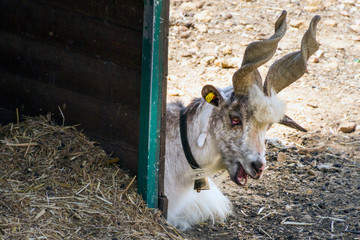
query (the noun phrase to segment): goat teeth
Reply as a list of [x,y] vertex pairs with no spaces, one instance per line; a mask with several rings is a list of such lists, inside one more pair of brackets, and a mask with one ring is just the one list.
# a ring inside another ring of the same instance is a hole
[[246,179],[244,178],[238,178],[238,183],[239,181],[240,185],[245,185],[246,183]]

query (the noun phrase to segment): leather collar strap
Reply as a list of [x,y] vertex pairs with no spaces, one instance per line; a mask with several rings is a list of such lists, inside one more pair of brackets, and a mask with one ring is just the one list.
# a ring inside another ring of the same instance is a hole
[[[189,145],[187,133],[187,114],[185,113],[185,109],[180,110],[180,122],[179,120],[180,130],[181,140],[184,153],[188,162],[192,169],[199,169],[200,167],[197,163],[193,156]],[[199,194],[201,190],[209,190],[210,188],[208,181],[208,178],[204,177],[205,178],[196,179],[194,182],[194,190],[196,190]]]
[[180,127],[180,131],[182,146],[187,160],[192,169],[195,169],[200,168],[193,156],[189,145],[187,134],[187,114],[185,113],[185,109],[181,109],[180,114],[180,123],[179,121]]

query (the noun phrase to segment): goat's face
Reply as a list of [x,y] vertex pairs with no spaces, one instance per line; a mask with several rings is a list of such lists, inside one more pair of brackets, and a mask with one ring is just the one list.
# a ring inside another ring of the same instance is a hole
[[284,104],[277,99],[275,94],[270,97],[265,96],[263,92],[258,87],[254,85],[249,89],[249,94],[245,95],[236,95],[231,88],[223,92],[219,91],[213,86],[208,85],[203,88],[203,95],[208,96],[213,94],[215,96],[213,104],[215,105],[213,112],[210,119],[210,129],[215,137],[222,160],[228,171],[232,180],[239,185],[245,185],[247,181],[247,176],[257,179],[261,176],[266,165],[265,154],[265,134],[270,124],[280,121],[283,116]]
[[246,47],[241,68],[236,71],[233,76],[233,87],[222,92],[210,85],[205,86],[202,91],[202,95],[207,102],[215,106],[210,121],[211,130],[215,136],[223,162],[230,174],[231,179],[240,185],[246,184],[247,176],[257,179],[261,176],[266,165],[264,140],[266,131],[270,124],[278,122],[297,129],[304,130],[294,122],[289,122],[289,117],[283,118],[284,105],[275,97],[277,93],[301,77],[306,71],[307,59],[319,48],[316,38],[316,25],[320,19],[319,15],[314,17],[303,37],[300,51],[288,54],[274,63],[270,68],[263,84],[261,76],[257,68],[270,60],[276,51],[278,43],[285,34],[286,30],[286,11],[284,11],[275,23],[275,33],[268,39],[251,43]]

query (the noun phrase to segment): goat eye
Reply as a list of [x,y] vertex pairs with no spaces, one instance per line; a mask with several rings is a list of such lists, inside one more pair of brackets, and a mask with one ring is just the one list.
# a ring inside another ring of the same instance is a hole
[[240,117],[234,116],[230,116],[232,126],[233,125],[237,125],[241,124],[241,120]]

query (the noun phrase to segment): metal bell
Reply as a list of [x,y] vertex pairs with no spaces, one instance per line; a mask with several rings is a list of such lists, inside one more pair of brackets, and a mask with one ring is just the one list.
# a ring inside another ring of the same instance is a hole
[[198,193],[202,190],[209,190],[210,188],[208,181],[208,178],[200,178],[202,179],[198,179],[194,181],[194,191],[195,189]]

